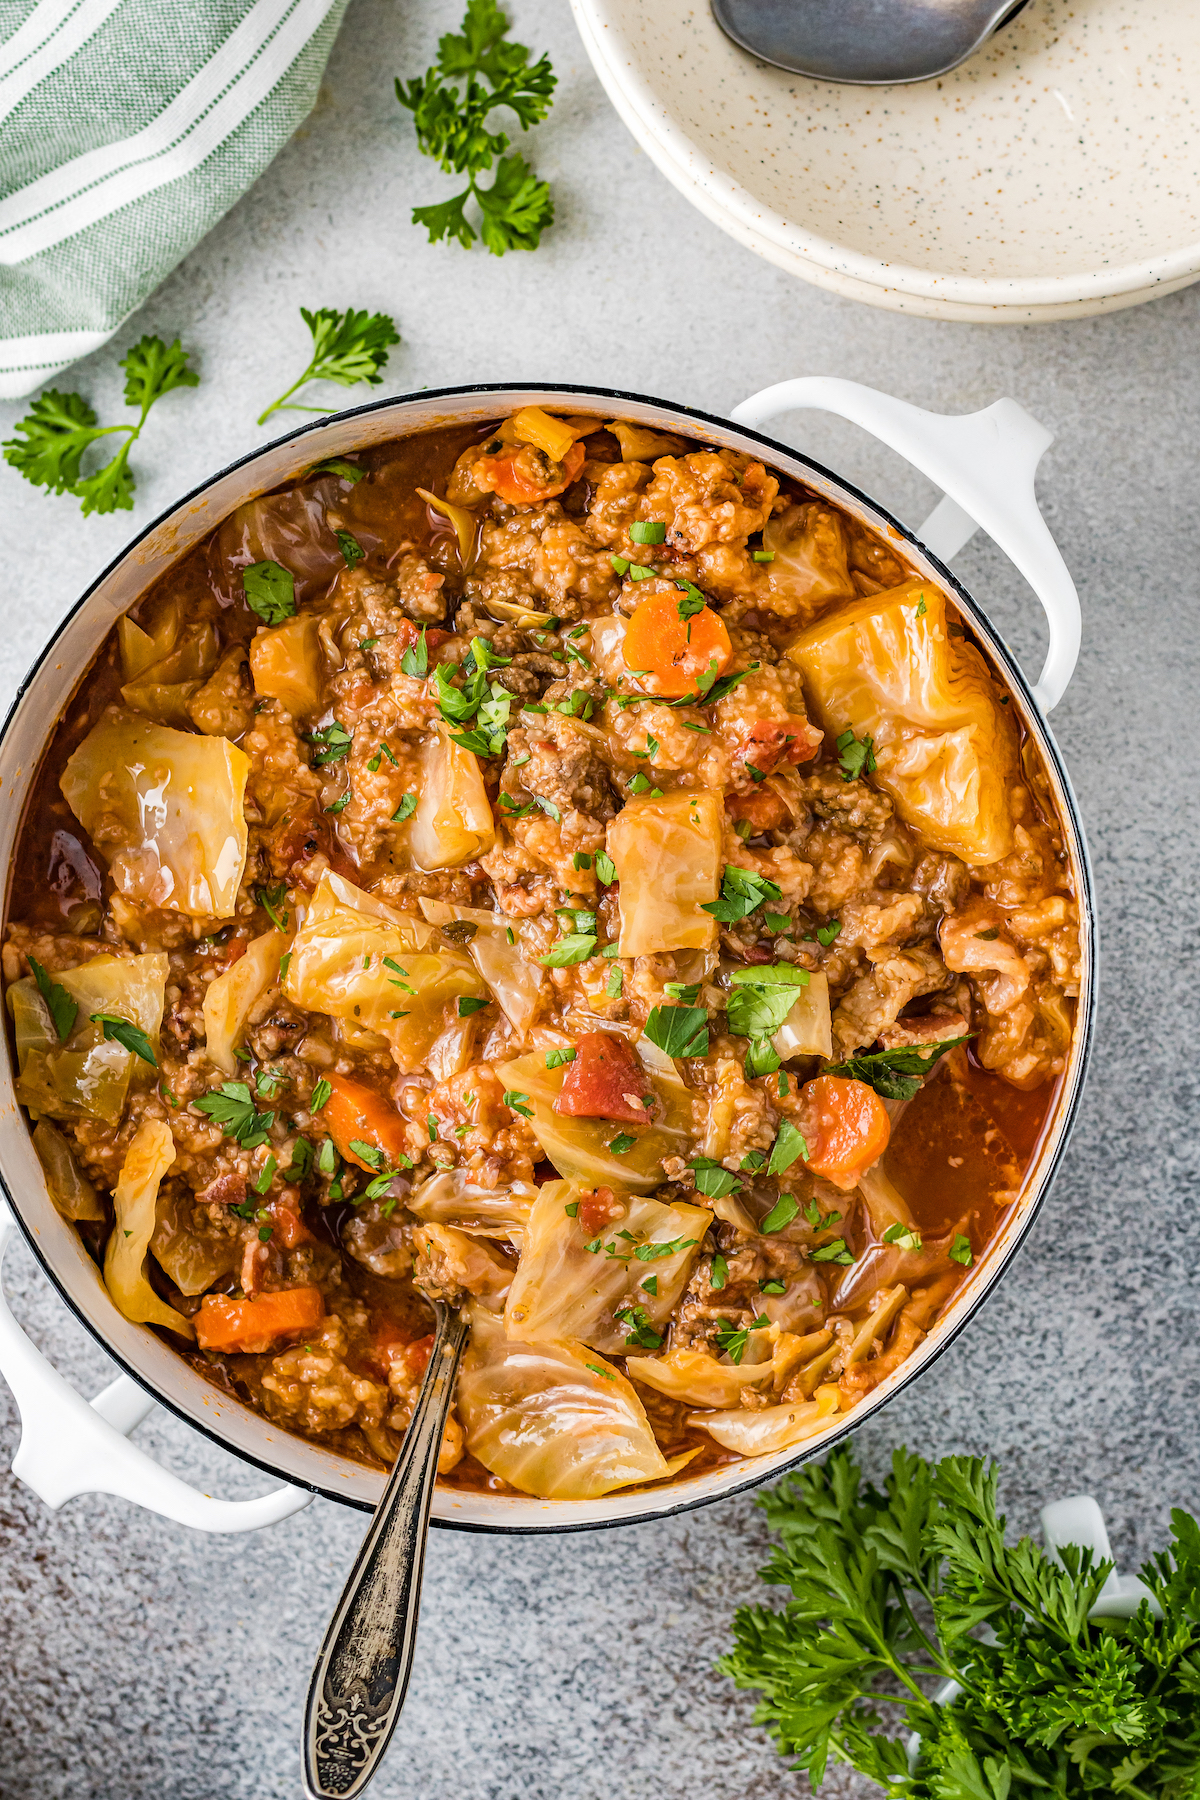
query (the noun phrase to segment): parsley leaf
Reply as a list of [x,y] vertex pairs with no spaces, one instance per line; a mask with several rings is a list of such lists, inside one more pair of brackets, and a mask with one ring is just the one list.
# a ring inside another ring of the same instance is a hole
[[247,607],[268,625],[276,625],[295,614],[294,578],[290,572],[277,562],[267,560],[247,566],[241,574]]
[[560,968],[585,962],[595,955],[598,941],[595,935],[584,933],[569,933],[558,940],[549,953],[537,959],[541,965],[551,968]]
[[861,1080],[884,1099],[911,1100],[919,1090],[922,1080],[949,1050],[967,1041],[972,1033],[924,1046],[907,1046],[853,1057],[842,1063],[829,1065],[824,1072]]
[[965,1267],[971,1267],[973,1260],[973,1255],[970,1238],[961,1233],[956,1235],[954,1242],[948,1253],[950,1259]]
[[281,880],[272,886],[263,886],[252,889],[252,897],[267,913],[274,927],[280,930],[286,929],[289,914],[285,911],[281,920],[277,911],[287,896],[288,888],[286,880]]
[[73,1030],[78,1012],[78,1003],[60,983],[54,982],[41,964],[31,956],[27,957],[38,989],[50,1012],[54,1027],[61,1042],[65,1041]]
[[197,1111],[203,1113],[244,1148],[251,1149],[267,1142],[275,1119],[274,1112],[259,1113],[256,1109],[247,1084],[243,1082],[224,1082],[219,1091],[206,1094],[193,1103]]
[[677,1238],[669,1241],[641,1244],[635,1248],[633,1253],[636,1259],[642,1262],[656,1261],[678,1254],[681,1250],[695,1246],[698,1240],[687,1238]]
[[403,797],[396,811],[392,816],[392,822],[403,822],[415,814],[418,802],[415,794],[409,793]]
[[727,865],[723,872],[721,894],[718,900],[703,904],[702,908],[721,923],[732,923],[748,916],[768,901],[779,902],[783,896],[778,885],[754,871],[735,865]]
[[503,1094],[503,1103],[513,1111],[521,1114],[526,1118],[532,1118],[533,1114],[532,1109],[529,1105],[529,1095],[519,1090],[509,1090]]
[[797,1001],[799,989],[809,984],[808,972],[788,963],[737,968],[732,975],[727,1009],[730,1029],[735,1035],[753,1038],[769,1037],[779,1030]]
[[422,625],[417,641],[406,649],[401,659],[401,672],[412,678],[424,678],[428,672],[427,628]]
[[91,1022],[101,1026],[104,1039],[115,1041],[128,1051],[153,1067],[157,1068],[157,1059],[146,1035],[136,1024],[118,1015],[100,1012],[90,1015]]
[[709,1044],[706,1009],[700,1006],[658,1005],[651,1010],[644,1027],[645,1037],[672,1058],[707,1056]]
[[[520,155],[504,155],[510,141],[505,133],[488,129],[489,114],[501,106],[513,112],[523,132],[541,121],[549,111],[556,78],[546,55],[531,65],[526,47],[505,40],[510,22],[493,0],[469,0],[459,32],[442,36],[436,61],[421,78],[394,84],[398,103],[412,113],[420,150],[437,160],[444,172],[467,176],[467,187],[447,200],[412,210],[413,223],[424,226],[432,243],[451,238],[467,249],[480,237],[489,252],[500,256],[510,249],[534,249],[555,214],[548,184],[539,180]],[[474,198],[481,216],[478,231],[468,219],[465,207]],[[484,187],[478,177],[496,165],[492,185]]]
[[749,1327],[737,1328],[727,1319],[719,1320],[715,1341],[719,1351],[728,1354],[734,1365],[740,1365],[747,1347],[750,1331],[770,1326],[770,1321],[766,1314],[760,1314]]
[[365,559],[366,553],[359,542],[350,532],[343,530],[338,530],[335,535],[342,555],[348,569],[353,569],[357,563]]
[[769,1175],[778,1175],[783,1173],[799,1159],[808,1160],[808,1148],[806,1140],[799,1130],[788,1120],[781,1123],[766,1169]]
[[870,735],[859,741],[852,730],[847,729],[836,740],[842,779],[847,782],[861,778],[864,773],[874,772],[876,768],[873,739]]
[[545,1053],[545,1067],[549,1070],[566,1065],[574,1061],[579,1053],[574,1046],[554,1049]]
[[843,1239],[839,1238],[827,1244],[813,1249],[810,1254],[813,1262],[831,1262],[846,1266],[852,1265],[855,1259],[848,1249]]
[[650,1320],[644,1306],[638,1305],[623,1308],[613,1313],[614,1320],[626,1326],[626,1345],[655,1350],[661,1347],[663,1339]]
[[765,1234],[771,1234],[780,1231],[795,1218],[800,1209],[798,1200],[792,1194],[780,1194],[775,1204],[760,1223],[760,1230]]
[[383,379],[382,370],[388,361],[388,349],[401,341],[391,316],[350,309],[343,313],[325,307],[312,312],[301,306],[300,313],[311,334],[313,343],[311,360],[299,378],[261,414],[257,422],[261,426],[278,410],[329,411],[326,407],[300,405],[290,401],[291,395],[312,380],[329,380],[346,387],[362,382],[377,386]]
[[688,1166],[693,1172],[693,1184],[698,1191],[713,1199],[724,1198],[742,1186],[738,1177],[724,1168],[720,1163],[710,1158],[698,1154],[688,1159]]
[[[198,385],[199,375],[187,367],[189,352],[184,352],[178,339],[168,346],[159,337],[146,335],[118,363],[126,372],[124,403],[139,410],[139,420],[101,428],[94,410],[79,394],[46,390],[32,404],[29,414],[14,427],[16,435],[3,443],[4,459],[26,479],[54,494],[70,493],[79,498],[84,515],[131,509],[136,483],[128,464],[128,455],[156,401],[177,387]],[[88,476],[82,474],[82,459],[92,443],[119,434],[124,437],[113,459]]]

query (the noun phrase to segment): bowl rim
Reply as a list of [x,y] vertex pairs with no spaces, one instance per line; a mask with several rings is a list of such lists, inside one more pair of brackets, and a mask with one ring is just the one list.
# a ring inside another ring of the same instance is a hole
[[[994,1238],[953,1314],[938,1320],[923,1344],[871,1396],[811,1443],[804,1441],[787,1459],[745,1458],[747,1473],[712,1492],[686,1495],[687,1479],[636,1490],[650,1498],[677,1488],[681,1496],[672,1503],[604,1518],[551,1518],[518,1523],[433,1516],[430,1523],[440,1528],[497,1535],[528,1535],[610,1529],[669,1518],[738,1496],[779,1478],[845,1441],[937,1362],[995,1291],[1023,1244],[1057,1174],[1074,1129],[1090,1063],[1096,1016],[1098,972],[1097,913],[1091,860],[1078,803],[1061,754],[1022,670],[983,610],[952,571],[886,508],[852,483],[809,456],[758,431],[702,409],[627,390],[577,383],[520,383],[509,381],[424,388],[380,398],[308,421],[224,465],[158,514],[105,565],[56,625],[18,687],[0,726],[0,758],[22,702],[74,619],[109,578],[153,535],[223,480],[279,449],[334,426],[369,418],[394,407],[476,397],[541,395],[552,406],[559,395],[646,407],[750,440],[763,449],[766,462],[794,461],[871,512],[930,564],[979,634],[1023,702],[1039,748],[1055,781],[1079,875],[1082,975],[1069,1062],[1031,1166],[1039,1165],[1035,1185],[1000,1232],[1009,1238],[1003,1246]],[[228,1453],[281,1481],[370,1514],[375,1503],[288,1471],[265,1455],[232,1443],[219,1429],[194,1415],[133,1366],[70,1294],[23,1212],[0,1157],[0,1189],[35,1260],[66,1307],[117,1366],[177,1418]],[[37,756],[38,764],[69,699],[57,709]],[[633,1495],[619,1489],[591,1505]],[[518,1496],[518,1503],[539,1503],[534,1496]],[[250,1416],[272,1424],[239,1401]],[[10,870],[4,870],[5,904]],[[280,1427],[283,1437],[299,1436]]]
[[[808,263],[834,285],[843,282],[898,294],[934,306],[953,304],[991,313],[1066,307],[1098,309],[1105,303],[1133,305],[1200,277],[1200,241],[1136,262],[1059,276],[969,276],[870,255],[811,230],[766,204],[716,160],[712,152],[668,111],[638,64],[636,54],[611,0],[570,0],[577,26],[596,72],[621,117],[661,171],[715,223],[786,268]],[[697,8],[726,43],[703,0]],[[768,73],[772,67],[742,52],[758,71]]]

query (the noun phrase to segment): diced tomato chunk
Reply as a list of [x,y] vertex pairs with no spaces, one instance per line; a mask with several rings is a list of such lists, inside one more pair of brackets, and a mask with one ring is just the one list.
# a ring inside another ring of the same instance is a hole
[[419,1381],[423,1378],[431,1356],[435,1339],[432,1333],[408,1344],[401,1353],[401,1358],[414,1381]]
[[602,1032],[586,1033],[577,1040],[577,1056],[567,1067],[561,1090],[554,1103],[554,1111],[563,1116],[607,1119],[639,1124],[648,1122],[651,1110],[640,1103],[643,1097],[650,1098],[650,1088],[643,1068],[632,1045],[623,1036]]
[[626,1214],[626,1207],[617,1200],[611,1187],[600,1186],[594,1189],[584,1190],[580,1194],[577,1216],[580,1225],[589,1238]]
[[274,1349],[284,1339],[298,1335],[319,1325],[324,1315],[323,1297],[319,1288],[306,1286],[239,1299],[224,1295],[205,1295],[194,1321],[199,1348],[229,1353],[254,1354]]
[[231,967],[245,955],[248,941],[245,936],[235,936],[226,945],[225,968]]
[[749,820],[756,833],[780,828],[789,818],[789,810],[783,797],[772,788],[758,788],[745,793],[735,793],[728,796],[726,802],[726,810],[734,820]]
[[764,775],[773,771],[781,761],[797,765],[811,760],[821,745],[824,735],[805,718],[790,715],[780,720],[760,720],[752,728],[745,752],[745,761]]
[[390,1368],[395,1361],[403,1358],[411,1346],[411,1331],[393,1318],[385,1314],[375,1317],[370,1345],[365,1353],[364,1359],[376,1376],[386,1381]]
[[285,1248],[291,1248],[301,1243],[313,1241],[313,1235],[304,1223],[298,1211],[294,1208],[277,1201],[269,1207],[274,1223],[274,1233],[275,1241]]
[[862,1175],[886,1150],[890,1136],[890,1118],[882,1101],[865,1082],[827,1074],[808,1083],[801,1092],[805,1107],[805,1133],[809,1145],[808,1168],[846,1191],[856,1187]]

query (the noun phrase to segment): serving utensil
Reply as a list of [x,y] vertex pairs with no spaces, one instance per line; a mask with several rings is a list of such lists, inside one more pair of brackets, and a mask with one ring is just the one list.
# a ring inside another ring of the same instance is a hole
[[1026,5],[1028,0],[712,0],[712,11],[719,25],[735,43],[770,64],[820,80],[861,85],[888,85],[918,82],[944,74],[968,59],[997,30]]
[[310,1681],[306,1705],[303,1750],[305,1783],[312,1800],[352,1800],[366,1789],[381,1761],[403,1705],[413,1660],[429,1517],[442,1437],[453,1396],[458,1363],[469,1334],[469,1323],[461,1313],[433,1300],[437,1323],[435,1340],[413,1416],[382,1497],[328,1629]]

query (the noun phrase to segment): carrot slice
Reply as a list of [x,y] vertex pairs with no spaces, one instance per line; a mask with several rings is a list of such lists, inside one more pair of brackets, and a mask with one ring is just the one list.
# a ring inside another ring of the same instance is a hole
[[319,1288],[306,1286],[239,1299],[224,1295],[206,1294],[194,1319],[198,1344],[201,1348],[227,1353],[256,1354],[271,1350],[284,1338],[308,1331],[319,1325],[324,1315],[323,1297]]
[[474,464],[472,474],[476,485],[483,491],[494,491],[499,498],[512,504],[528,505],[560,495],[580,474],[586,455],[584,445],[579,441],[572,445],[560,463],[551,463],[551,468],[557,467],[561,473],[547,482],[539,482],[531,471],[532,464],[527,445],[518,445],[501,455],[484,456]]
[[351,1148],[355,1142],[367,1144],[381,1153],[389,1168],[403,1166],[401,1160],[407,1154],[407,1138],[405,1122],[389,1101],[371,1088],[339,1074],[329,1078],[332,1093],[320,1116],[328,1128],[337,1150],[346,1160],[371,1173],[379,1173],[376,1165]]
[[867,1084],[852,1078],[829,1075],[816,1078],[804,1086],[803,1097],[807,1104],[809,1150],[807,1167],[847,1191],[857,1185],[862,1175],[886,1150],[890,1136],[890,1118],[882,1101]]
[[680,612],[681,591],[675,590],[651,595],[637,607],[629,621],[622,646],[627,669],[640,673],[648,690],[669,697],[681,697],[696,690],[700,676],[716,676],[723,672],[731,656],[731,643],[723,620],[708,606],[684,619]]

